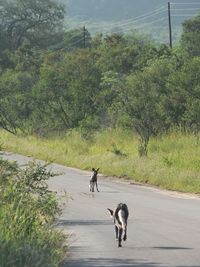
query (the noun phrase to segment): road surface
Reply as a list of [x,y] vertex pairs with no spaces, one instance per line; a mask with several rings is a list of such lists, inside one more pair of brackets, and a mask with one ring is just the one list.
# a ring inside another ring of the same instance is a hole
[[[66,233],[70,235],[69,241],[70,243],[69,254],[65,265],[69,267],[125,267],[129,266],[140,267],[200,267],[200,199],[181,194],[173,193],[139,185],[135,185],[109,178],[99,175],[98,179],[100,192],[89,193],[89,181],[91,173],[53,164],[52,169],[62,174],[51,179],[49,184],[51,189],[55,190],[62,195],[66,190],[70,195],[70,199],[64,207],[62,215],[59,220],[57,226],[63,229]],[[114,226],[106,208],[114,208],[119,202],[124,202],[128,205],[130,214],[128,224],[128,237],[127,241],[122,243],[123,247],[118,249],[115,237]],[[8,153],[2,157],[11,160],[17,160],[22,167],[30,158]],[[100,166],[90,166],[93,167],[102,167]]]

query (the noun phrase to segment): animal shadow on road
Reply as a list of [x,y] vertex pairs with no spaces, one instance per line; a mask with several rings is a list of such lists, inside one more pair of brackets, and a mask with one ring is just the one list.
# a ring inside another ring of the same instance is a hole
[[82,226],[86,225],[84,226],[93,225],[112,225],[112,222],[109,220],[59,220],[56,225],[57,226],[73,226],[78,225]]
[[193,248],[183,247],[169,246],[160,246],[158,247],[151,247],[154,249],[171,250],[189,250]]
[[[81,258],[81,259],[74,260],[76,259],[70,260],[65,262],[62,267],[169,267],[164,265],[160,263],[148,262],[144,260],[123,259],[115,258]],[[196,267],[194,266],[187,266],[181,265],[183,266],[175,266],[178,267]]]

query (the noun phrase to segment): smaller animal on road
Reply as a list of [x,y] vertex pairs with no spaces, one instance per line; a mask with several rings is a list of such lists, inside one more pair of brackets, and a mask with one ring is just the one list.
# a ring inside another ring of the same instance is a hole
[[92,168],[93,173],[92,173],[89,186],[91,192],[94,192],[95,185],[98,192],[99,192],[97,180],[97,176],[98,174],[99,168],[95,169],[96,168]]
[[127,237],[127,224],[129,213],[129,211],[127,205],[123,203],[119,203],[114,211],[108,208],[108,210],[111,216],[114,220],[115,230],[116,236],[116,240],[118,240],[118,247],[122,247],[122,234],[123,236],[123,241],[126,241]]

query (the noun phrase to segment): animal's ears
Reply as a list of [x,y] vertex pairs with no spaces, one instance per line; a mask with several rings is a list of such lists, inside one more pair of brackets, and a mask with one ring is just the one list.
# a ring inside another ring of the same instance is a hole
[[108,208],[107,209],[109,212],[112,217],[113,215],[113,210],[112,210]]
[[92,172],[93,171],[97,171],[98,173],[99,169],[98,167],[97,170],[94,169],[96,168],[92,168]]

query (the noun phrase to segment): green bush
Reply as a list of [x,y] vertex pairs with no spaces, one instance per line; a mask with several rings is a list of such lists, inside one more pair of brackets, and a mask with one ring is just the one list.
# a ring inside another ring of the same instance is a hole
[[56,174],[46,170],[46,165],[43,166],[34,162],[30,163],[25,169],[19,169],[16,163],[10,163],[7,161],[0,160],[0,239],[0,267],[27,266],[32,267],[51,267],[59,266],[64,256],[64,245],[65,236],[60,232],[54,229],[53,228],[53,224],[60,211],[55,193],[48,190],[47,181],[50,177]]

